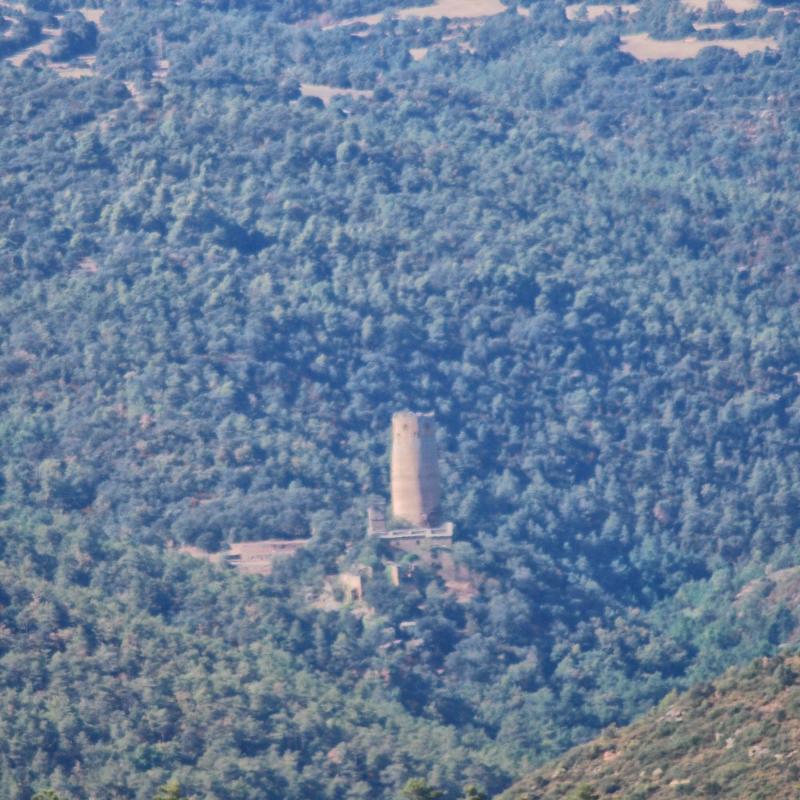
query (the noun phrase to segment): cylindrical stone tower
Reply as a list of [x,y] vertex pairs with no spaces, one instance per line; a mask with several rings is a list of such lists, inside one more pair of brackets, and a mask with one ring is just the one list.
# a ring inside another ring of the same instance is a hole
[[393,415],[392,425],[391,478],[391,496],[393,516],[420,528],[434,524],[440,501],[440,486],[433,414],[419,414],[409,411],[402,411]]

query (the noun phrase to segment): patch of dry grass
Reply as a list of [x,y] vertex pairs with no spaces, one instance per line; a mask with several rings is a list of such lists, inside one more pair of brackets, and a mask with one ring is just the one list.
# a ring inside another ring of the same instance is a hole
[[321,84],[301,83],[300,89],[303,96],[317,97],[327,106],[333,97],[344,95],[354,97],[361,97],[370,98],[374,95],[372,90],[360,90],[356,89],[335,87],[327,85]]
[[[43,40],[7,58],[7,62],[16,67],[20,67],[30,55],[38,52],[49,58],[56,39],[61,33],[61,29],[57,27],[44,27],[42,30]],[[67,63],[52,62],[48,65],[61,77],[68,78],[81,78],[94,76],[95,55],[83,55]],[[103,11],[99,9],[85,9],[79,9],[87,19],[95,22],[99,21]],[[58,16],[59,22],[62,16]]]
[[40,52],[48,57],[53,47],[53,38],[48,38],[36,44],[26,48],[7,58],[8,63],[16,67],[21,66],[28,57],[36,52]]
[[50,64],[51,68],[60,76],[66,78],[82,78],[91,77],[95,74],[94,67],[96,60],[96,55],[87,55],[76,58],[73,62],[63,63],[59,62]]
[[399,19],[406,19],[414,17],[439,19],[443,18],[466,19],[473,19],[496,15],[505,12],[506,6],[499,0],[438,0],[432,5],[411,7],[394,10],[389,9],[383,12],[340,20],[325,27],[333,28],[360,23],[371,25],[377,25],[389,12]]
[[103,30],[102,19],[106,9],[83,7],[77,10],[90,22],[93,22],[101,30]]

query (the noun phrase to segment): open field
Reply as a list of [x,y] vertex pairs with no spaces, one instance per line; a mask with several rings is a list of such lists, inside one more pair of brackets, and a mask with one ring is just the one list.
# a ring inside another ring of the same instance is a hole
[[[7,61],[14,66],[18,67],[22,65],[26,58],[34,53],[39,52],[43,53],[46,57],[50,55],[54,41],[53,35],[49,35],[48,37],[36,44],[26,48],[8,57]],[[47,33],[48,29],[43,29],[43,33]]]
[[[725,0],[725,5],[733,12],[740,13],[757,8],[760,4],[758,0]],[[708,6],[708,0],[683,0],[684,5],[694,10],[705,11]]]
[[392,13],[397,19],[405,19],[414,17],[439,19],[444,18],[473,19],[491,16],[502,13],[506,10],[506,6],[498,0],[438,0],[434,5],[410,7],[340,20],[327,26],[328,29],[361,23],[369,25],[377,25],[387,14]]
[[[632,14],[638,12],[638,6],[633,4],[599,4],[595,5],[586,5],[587,20],[594,20],[606,14],[614,14],[617,9],[626,14]],[[568,19],[573,20],[577,18],[583,5],[579,3],[567,6],[565,13]]]
[[231,543],[226,551],[215,553],[210,553],[197,546],[183,545],[177,548],[178,552],[188,555],[194,558],[205,560],[212,564],[229,566],[244,574],[267,576],[271,573],[274,565],[278,559],[290,557],[308,544],[308,540],[262,540]]
[[[800,567],[789,567],[769,573],[765,576],[754,580],[745,585],[736,596],[735,606],[740,614],[745,613],[748,603],[761,604],[771,608],[776,608],[783,606],[790,608],[797,608],[800,603]],[[800,627],[796,627],[787,637],[787,642],[794,643],[800,641]]]
[[[42,31],[43,39],[39,42],[16,53],[6,59],[8,63],[19,68],[29,56],[38,52],[49,58],[56,39],[61,33],[61,28],[43,27]],[[67,63],[53,63],[49,65],[56,73],[65,78],[76,78],[89,77],[94,74],[95,55],[83,55]],[[100,21],[104,12],[102,9],[80,8],[80,12],[88,21],[93,22],[100,27]],[[17,8],[12,4],[4,4],[7,6]],[[63,15],[57,15],[60,22]]]
[[[61,77],[70,78],[78,78],[91,77],[94,73],[94,67],[96,59],[96,55],[85,55],[68,62],[50,62],[48,66]],[[36,52],[40,52],[46,56],[50,55],[55,39],[51,34],[48,38],[11,56],[6,60],[13,66],[20,67],[29,56]]]
[[688,59],[696,57],[702,49],[714,46],[733,50],[742,56],[755,52],[778,48],[778,42],[772,37],[754,37],[742,39],[699,40],[695,37],[689,37],[679,40],[656,40],[646,33],[622,35],[620,49],[640,61],[663,59]]
[[67,78],[82,78],[94,76],[94,67],[96,59],[96,55],[86,55],[78,57],[72,61],[63,63],[59,62],[54,62],[49,65],[59,76]]
[[373,95],[373,90],[361,90],[349,88],[342,88],[321,84],[301,83],[300,89],[303,96],[317,97],[327,106],[333,97],[344,95],[355,97],[371,98]]
[[[339,20],[323,26],[326,30],[359,24],[374,26],[381,22],[388,14],[398,19],[421,18],[462,20],[461,24],[453,23],[449,28],[467,28],[487,17],[502,13],[508,9],[500,0],[437,0],[432,5],[403,8],[394,10],[388,9],[382,12]],[[431,48],[427,47],[409,48],[409,53],[414,61],[420,61],[424,59]],[[463,42],[458,45],[463,52],[475,53],[474,47]],[[530,8],[518,7],[519,16],[526,17],[530,15]],[[442,43],[455,38],[456,32],[443,38]],[[365,36],[369,33],[363,30],[352,34],[358,36]],[[329,99],[317,94],[313,95],[321,97],[326,104]],[[310,94],[304,90],[303,94]]]
[[102,18],[106,9],[102,9],[83,7],[77,10],[90,22],[93,22],[101,30],[103,29]]

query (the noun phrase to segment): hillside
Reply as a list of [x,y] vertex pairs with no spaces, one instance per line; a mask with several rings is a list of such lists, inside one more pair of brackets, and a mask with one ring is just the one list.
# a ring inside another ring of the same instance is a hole
[[[625,724],[668,694],[778,649],[799,630],[794,571],[800,566],[800,225],[797,181],[800,15],[750,0],[739,10],[648,0],[626,10],[490,0],[388,5],[380,0],[126,0],[83,7],[65,0],[0,3],[0,797],[25,800],[48,785],[64,796],[147,800],[172,776],[207,800],[247,800],[267,794],[290,800],[393,800],[407,779],[422,776],[455,798],[468,781],[491,793],[612,724]],[[409,586],[395,587],[384,573],[385,552],[365,537],[367,504],[387,494],[389,426],[393,412],[405,408],[436,413],[445,518],[455,523],[454,557],[477,588],[455,598],[432,569],[420,568]],[[306,543],[267,576],[237,574],[187,556],[265,539]],[[357,564],[376,575],[359,604],[344,604],[331,585]]]
[[658,707],[629,727],[608,730],[586,745],[580,746],[518,783],[502,795],[499,800],[561,800],[565,798],[613,798],[663,800],[679,797],[720,797],[729,800],[795,800],[800,773],[797,756],[800,748],[800,656],[758,660],[746,669],[734,669],[712,682],[699,685],[685,694],[669,694]]

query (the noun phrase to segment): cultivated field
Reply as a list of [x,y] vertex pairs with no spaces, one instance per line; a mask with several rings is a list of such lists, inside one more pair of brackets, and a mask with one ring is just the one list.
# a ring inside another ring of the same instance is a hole
[[696,57],[701,50],[714,46],[733,50],[742,56],[755,52],[778,48],[778,42],[772,37],[754,37],[742,39],[698,40],[695,36],[679,40],[656,40],[646,33],[621,35],[621,50],[630,54],[639,61],[666,59],[688,59]]
[[443,18],[466,19],[475,19],[502,13],[506,10],[506,6],[498,0],[438,0],[433,5],[404,8],[340,20],[325,27],[332,28],[362,23],[369,25],[377,25],[388,13],[399,19],[405,19],[414,17],[439,19]]

